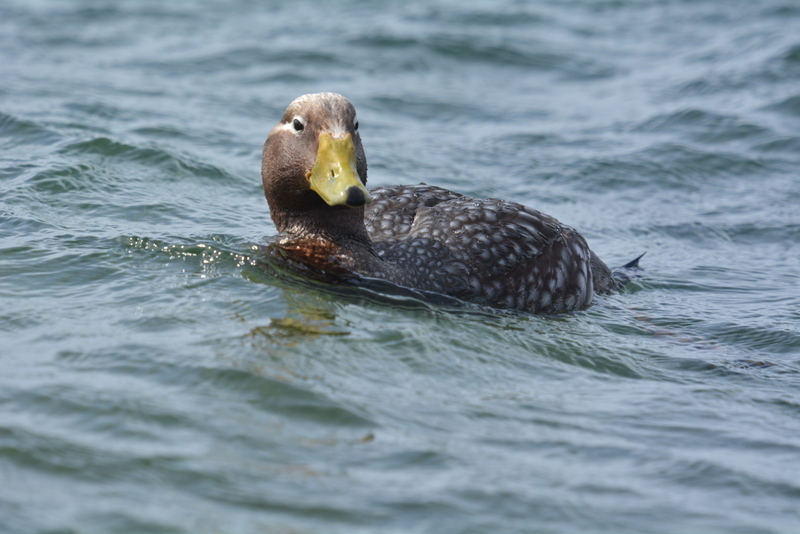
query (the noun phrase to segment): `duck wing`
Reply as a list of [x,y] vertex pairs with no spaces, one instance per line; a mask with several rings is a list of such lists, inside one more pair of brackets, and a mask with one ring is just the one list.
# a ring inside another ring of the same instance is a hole
[[553,218],[518,203],[494,199],[476,199],[424,184],[419,186],[393,186],[372,191],[374,202],[367,210],[365,221],[377,253],[384,260],[398,267],[397,283],[419,287],[504,308],[515,308],[535,312],[577,308],[588,304],[593,294],[592,277],[590,262],[592,254],[585,241],[576,231]]
[[408,234],[420,208],[432,207],[443,202],[463,197],[461,194],[442,188],[422,183],[418,185],[402,185],[388,186],[371,189],[372,202],[366,207],[364,221],[371,239],[379,241],[393,239]]

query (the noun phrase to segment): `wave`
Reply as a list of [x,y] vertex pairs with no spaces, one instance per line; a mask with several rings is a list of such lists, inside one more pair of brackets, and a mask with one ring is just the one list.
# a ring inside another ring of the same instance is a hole
[[63,140],[63,136],[55,130],[47,126],[36,121],[18,118],[13,115],[6,113],[0,111],[0,143],[0,147],[6,149],[10,149],[28,145],[50,146],[54,145]]

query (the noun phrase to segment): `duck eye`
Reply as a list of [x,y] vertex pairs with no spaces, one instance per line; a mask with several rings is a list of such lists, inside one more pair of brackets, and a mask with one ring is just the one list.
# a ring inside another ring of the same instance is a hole
[[359,127],[359,122],[356,120],[354,124],[354,130],[357,131],[358,131]]
[[295,117],[292,123],[293,127],[296,132],[301,132],[303,131],[305,126],[303,121],[298,117]]

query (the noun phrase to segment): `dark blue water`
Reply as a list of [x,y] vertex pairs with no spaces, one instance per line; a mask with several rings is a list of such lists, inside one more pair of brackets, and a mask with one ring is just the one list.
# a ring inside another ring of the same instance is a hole
[[[794,1],[439,1],[432,2],[78,1],[10,0],[0,3],[0,531],[12,533],[372,533],[401,532],[792,533],[800,530],[800,6]],[[583,311],[547,317],[495,313],[361,289],[328,287],[264,267],[262,247],[275,232],[260,185],[260,151],[267,134],[292,98],[318,90],[341,92],[357,106],[373,186],[424,181],[476,196],[502,197],[530,205],[578,229],[607,264],[620,265],[645,251],[646,277]]]

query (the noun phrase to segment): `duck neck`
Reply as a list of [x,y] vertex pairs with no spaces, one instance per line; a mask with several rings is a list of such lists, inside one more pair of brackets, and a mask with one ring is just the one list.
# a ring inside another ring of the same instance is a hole
[[322,207],[296,210],[285,210],[279,213],[272,212],[272,216],[277,228],[288,241],[312,239],[317,239],[329,242],[340,247],[347,248],[351,246],[372,248],[372,244],[363,221],[364,215],[364,208],[332,207],[326,205]]

